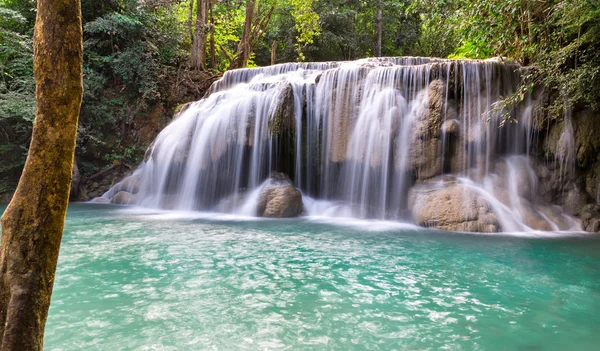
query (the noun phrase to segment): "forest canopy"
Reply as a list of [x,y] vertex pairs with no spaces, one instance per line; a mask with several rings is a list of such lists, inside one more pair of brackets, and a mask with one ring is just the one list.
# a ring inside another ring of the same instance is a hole
[[[143,155],[146,139],[136,134],[135,119],[138,115],[153,116],[157,110],[168,116],[183,100],[201,97],[201,90],[181,93],[181,85],[189,86],[218,77],[219,73],[232,68],[262,66],[283,62],[351,60],[365,57],[406,55],[482,59],[501,56],[532,67],[521,93],[535,84],[549,86],[559,97],[549,109],[550,118],[561,118],[565,106],[584,106],[600,110],[600,4],[599,0],[543,1],[520,0],[138,0],[82,1],[84,40],[84,97],[79,126],[77,156],[82,175],[89,175],[113,163],[137,163]],[[32,41],[36,2],[32,0],[0,0],[0,159],[0,193],[10,192],[16,184],[27,153],[35,109]]]

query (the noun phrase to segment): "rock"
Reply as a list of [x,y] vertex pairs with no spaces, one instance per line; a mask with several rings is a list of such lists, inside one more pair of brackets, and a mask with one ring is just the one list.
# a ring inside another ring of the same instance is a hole
[[127,177],[120,182],[118,186],[117,191],[123,191],[128,192],[132,194],[137,194],[139,191],[139,187],[140,179],[137,175],[133,175],[128,177]]
[[586,204],[588,199],[587,195],[580,187],[573,183],[569,183],[563,191],[561,203],[565,211],[571,215],[579,215],[581,208]]
[[593,166],[586,176],[585,181],[585,185],[586,193],[593,199],[598,203],[600,203],[600,160],[598,160]]
[[[446,103],[445,94],[446,87],[444,82],[440,80],[433,80],[426,89],[419,94],[420,103],[416,110],[415,120],[414,120],[410,146],[410,167],[416,171],[417,178],[422,180],[434,177],[442,174],[443,169],[442,144],[441,134],[443,129],[442,125],[444,122],[447,130],[458,129],[457,114],[455,109],[452,103]],[[396,160],[396,168],[401,168],[399,155]]]
[[257,215],[261,217],[278,218],[283,218],[296,217],[302,214],[304,208],[302,200],[302,195],[300,191],[295,188],[287,175],[277,172],[272,174],[268,184],[265,185],[260,192],[257,207]]
[[[494,185],[506,189],[511,189],[513,196],[516,192],[517,195],[530,201],[534,201],[537,195],[538,177],[529,162],[528,158],[517,156],[513,156],[506,159],[496,162],[494,173],[498,175],[494,179]],[[502,201],[505,205],[510,206],[509,203]]]
[[[358,70],[341,68],[324,73],[319,84],[331,88],[323,98],[330,99],[331,103],[324,107],[329,115],[328,122],[328,132],[331,137],[327,138],[330,161],[338,163],[346,160],[348,148],[354,126],[358,117],[359,109],[357,103],[361,101],[364,93],[364,82],[371,69],[363,64]],[[332,83],[337,81],[337,85]]]
[[600,150],[600,128],[597,128],[597,124],[598,116],[591,110],[587,109],[585,110],[573,113],[572,119],[568,121],[563,120],[550,126],[547,136],[543,145],[545,154],[554,158],[566,160],[574,164],[576,160],[577,166],[586,167],[596,160],[596,156]]
[[581,210],[581,224],[583,229],[589,232],[600,232],[600,205],[596,204],[589,204],[584,206]]
[[442,125],[441,129],[444,134],[458,134],[460,130],[460,122],[456,119],[450,119],[445,121]]
[[136,202],[136,196],[128,192],[124,191],[120,191],[111,199],[111,203],[118,204],[128,205],[135,204]]
[[497,232],[501,230],[499,223],[488,202],[474,191],[462,185],[455,184],[447,187],[431,186],[419,186],[411,189],[409,202],[415,223],[420,226],[452,231],[473,232]]
[[294,99],[294,95],[292,85],[287,83],[283,89],[279,91],[276,100],[277,102],[274,104],[269,116],[269,130],[274,136],[285,132],[291,132],[295,131],[296,121],[295,122]]
[[95,197],[89,202],[98,203],[111,203],[111,199],[102,197]]
[[566,215],[561,207],[555,205],[547,206],[539,205],[535,208],[549,220],[557,226],[559,230],[578,230],[578,225],[573,218]]
[[410,158],[411,166],[416,172],[417,178],[423,180],[438,176],[442,173],[443,165],[443,159],[441,155],[442,143],[440,139],[436,138],[427,140],[415,139],[411,144]]
[[523,200],[518,210],[522,217],[524,224],[533,229],[543,231],[551,231],[555,229],[551,223],[539,212],[525,200]]
[[573,125],[575,140],[575,145],[577,164],[582,167],[586,167],[591,162],[595,161],[600,149],[600,128],[598,128],[598,120],[600,117],[597,112],[590,109],[587,109],[573,115]]

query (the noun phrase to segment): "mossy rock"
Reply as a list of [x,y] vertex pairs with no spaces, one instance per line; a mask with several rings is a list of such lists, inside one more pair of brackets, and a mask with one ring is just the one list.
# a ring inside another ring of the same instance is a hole
[[269,122],[269,130],[272,135],[277,135],[286,132],[294,132],[296,124],[294,107],[295,107],[293,88],[291,84],[286,84],[284,88],[282,88],[276,98],[277,100],[275,106],[270,115]]

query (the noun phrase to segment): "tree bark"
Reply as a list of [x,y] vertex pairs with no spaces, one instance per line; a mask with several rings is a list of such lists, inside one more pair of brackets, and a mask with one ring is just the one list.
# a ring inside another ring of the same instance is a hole
[[197,0],[196,7],[196,22],[195,33],[193,41],[190,64],[193,69],[206,69],[206,55],[207,20],[209,0]]
[[383,1],[384,0],[378,0],[378,4],[377,17],[376,21],[377,23],[377,42],[376,53],[376,57],[381,57],[382,55],[382,31],[383,27],[382,23]]
[[277,45],[276,41],[273,41],[271,51],[271,65],[275,65],[276,59],[276,53]]
[[190,5],[188,15],[188,21],[187,23],[190,40],[192,44],[192,46],[194,41],[193,26],[193,14],[194,0],[190,0]]
[[47,318],[70,191],[78,119],[82,97],[82,60],[83,56],[81,10],[80,0],[38,0],[36,23],[34,33],[34,70],[36,85],[36,114],[28,157],[17,190],[2,218],[2,237],[0,251],[0,350],[42,350],[45,323]]
[[214,0],[210,0],[209,8],[210,24],[210,68],[214,69],[216,66],[216,60],[215,39],[215,26],[213,12],[214,4]]
[[255,4],[255,0],[246,0],[246,8],[245,21],[242,38],[238,46],[237,55],[231,64],[229,69],[242,68],[246,67],[250,54],[251,48],[250,44],[251,40],[251,33],[254,14]]

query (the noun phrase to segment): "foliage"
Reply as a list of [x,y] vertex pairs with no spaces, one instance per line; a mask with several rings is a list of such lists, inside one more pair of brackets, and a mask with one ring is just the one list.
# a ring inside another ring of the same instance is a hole
[[515,96],[507,97],[506,104],[517,103],[526,95],[522,92],[528,89],[530,84],[547,86],[557,96],[548,108],[547,116],[554,118],[561,116],[573,106],[580,105],[600,110],[600,6],[592,0],[564,0],[551,2],[535,0],[487,0],[485,1],[463,1],[460,12],[461,24],[457,29],[461,34],[463,44],[456,54],[468,56],[474,52],[483,53],[483,57],[493,56],[504,56],[534,67],[532,75],[517,92]]
[[0,157],[3,161],[0,165],[0,188],[7,189],[14,187],[19,173],[25,161],[35,109],[35,84],[33,78],[33,59],[32,42],[27,33],[27,19],[16,10],[6,7],[0,7]]
[[291,7],[290,13],[294,21],[297,34],[296,39],[297,41],[295,45],[299,61],[304,61],[305,59],[303,52],[304,46],[314,43],[314,38],[320,36],[319,16],[313,9],[313,0],[289,0]]

